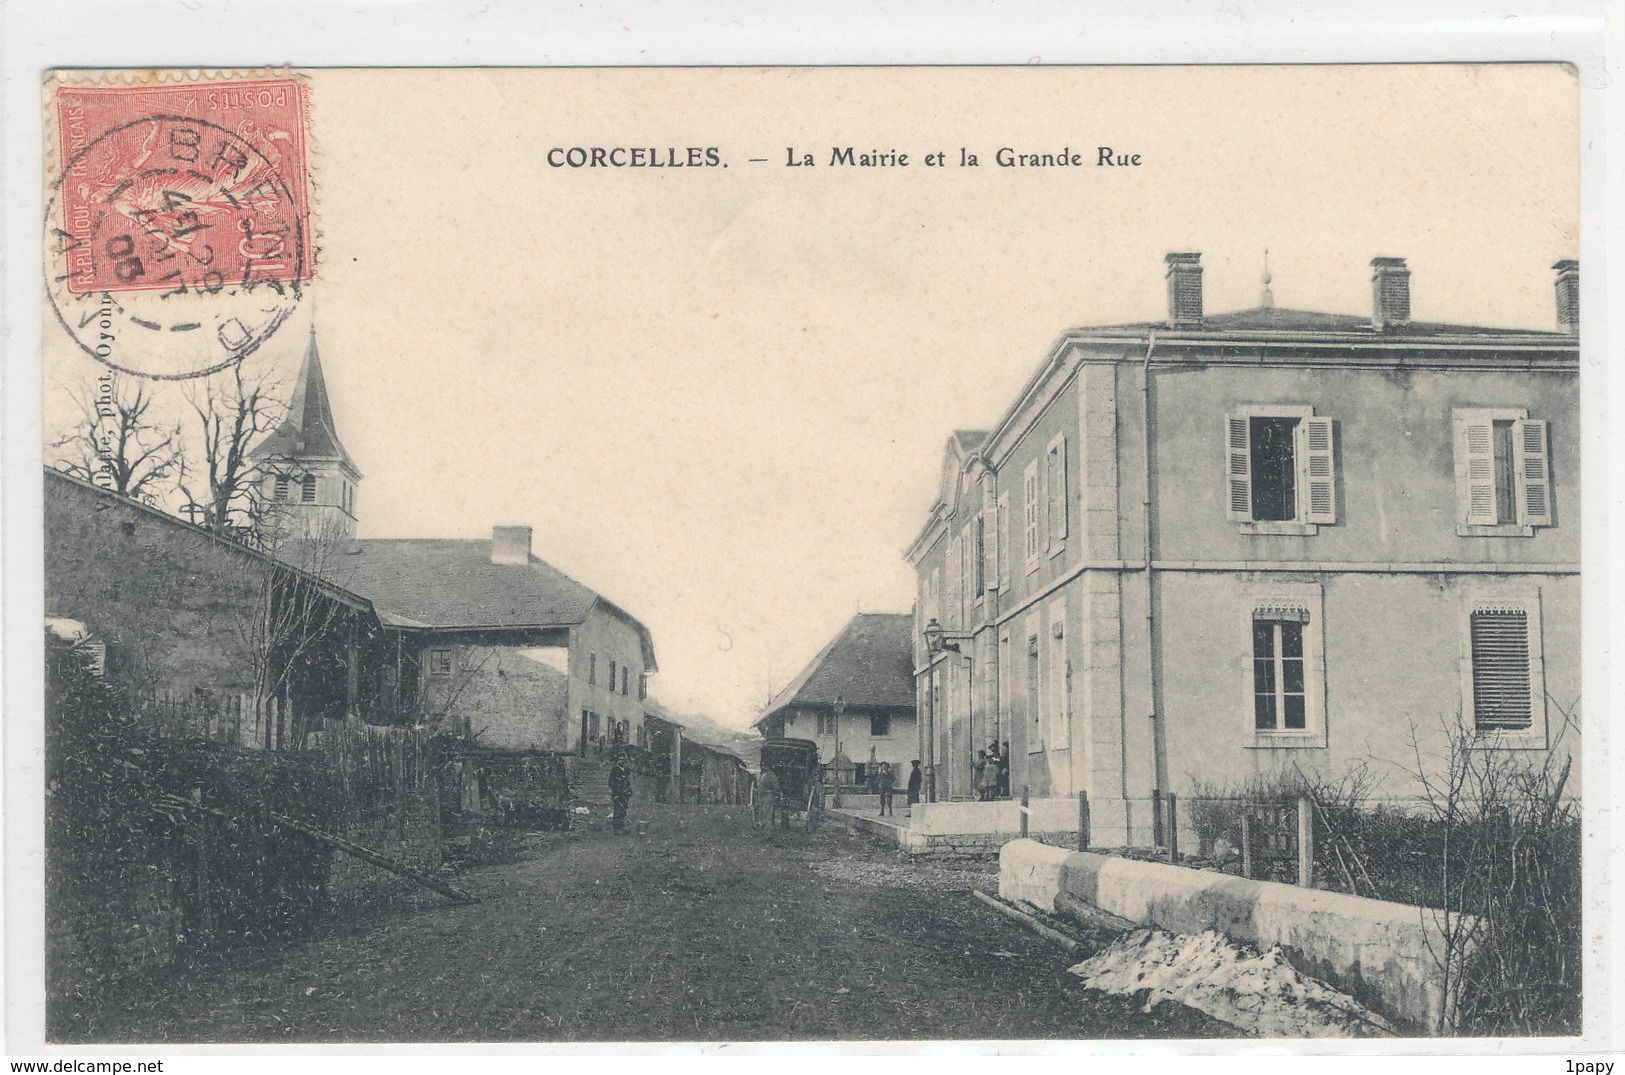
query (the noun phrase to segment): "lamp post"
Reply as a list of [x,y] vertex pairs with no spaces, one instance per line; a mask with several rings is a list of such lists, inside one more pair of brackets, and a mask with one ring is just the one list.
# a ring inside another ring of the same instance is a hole
[[844,696],[838,694],[832,706],[832,710],[834,717],[834,751],[833,766],[835,773],[835,783],[833,797],[833,804],[838,810],[841,806],[841,782],[842,778],[840,762],[840,729],[841,719],[846,707]]
[[969,716],[974,716],[974,656],[962,652],[961,643],[970,640],[971,634],[946,631],[936,618],[932,616],[922,631],[928,655],[928,724],[925,783],[927,788],[927,801],[936,802],[935,772],[936,748],[936,684],[935,659],[945,652],[952,652],[967,662],[967,693]]

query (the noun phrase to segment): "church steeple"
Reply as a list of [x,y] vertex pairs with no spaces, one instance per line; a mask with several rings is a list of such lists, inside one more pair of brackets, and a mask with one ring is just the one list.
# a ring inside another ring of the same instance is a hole
[[353,537],[356,523],[355,496],[361,475],[338,436],[324,377],[313,324],[307,348],[284,420],[253,449],[250,455],[264,475],[261,493],[273,525],[281,528],[291,524],[305,536]]

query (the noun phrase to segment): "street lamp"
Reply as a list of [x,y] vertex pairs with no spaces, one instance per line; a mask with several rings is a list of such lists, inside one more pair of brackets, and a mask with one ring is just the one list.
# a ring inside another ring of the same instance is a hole
[[932,617],[923,630],[928,654],[935,656],[945,651],[960,652],[960,647],[957,641],[948,641],[948,634],[936,618]]
[[833,766],[835,774],[835,782],[833,796],[833,801],[835,808],[839,809],[841,805],[840,730],[841,717],[847,707],[843,696],[838,694],[832,706],[834,718],[834,749]]

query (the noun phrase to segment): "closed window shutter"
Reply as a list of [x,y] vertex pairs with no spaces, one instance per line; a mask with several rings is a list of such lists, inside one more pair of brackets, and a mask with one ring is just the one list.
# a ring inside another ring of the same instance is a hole
[[1063,437],[1049,452],[1048,490],[1049,536],[1052,545],[1065,539],[1068,531],[1068,498],[1066,444]]
[[1302,422],[1304,448],[1303,452],[1305,480],[1303,486],[1307,493],[1307,500],[1302,518],[1307,522],[1328,524],[1337,522],[1336,508],[1337,498],[1333,419],[1312,416]]
[[1492,421],[1488,419],[1457,419],[1456,424],[1456,464],[1458,487],[1458,510],[1462,522],[1473,525],[1494,525],[1501,521],[1497,517]]
[[1030,561],[1037,556],[1038,518],[1038,502],[1037,489],[1038,479],[1036,461],[1028,467],[1024,477],[1024,550],[1025,558]]
[[1524,611],[1511,609],[1482,609],[1471,614],[1473,709],[1476,728],[1481,731],[1528,729],[1532,726],[1530,655],[1528,617]]
[[957,547],[959,582],[958,604],[961,624],[967,622],[968,607],[970,600],[972,555],[973,551],[969,528],[963,530]]
[[997,532],[986,510],[978,516],[976,525],[981,555],[981,574],[979,582],[978,592],[984,592],[995,587],[998,576],[997,553]]
[[1514,463],[1516,471],[1519,522],[1529,526],[1553,526],[1551,495],[1548,422],[1541,420],[1519,420],[1514,429]]
[[1229,519],[1236,521],[1252,521],[1251,492],[1251,467],[1249,421],[1245,416],[1227,416],[1225,429],[1226,449],[1227,510]]

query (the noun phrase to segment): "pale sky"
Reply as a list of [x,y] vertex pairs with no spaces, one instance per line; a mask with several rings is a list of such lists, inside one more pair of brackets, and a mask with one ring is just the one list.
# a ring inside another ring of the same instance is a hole
[[[1209,312],[1257,305],[1266,246],[1277,306],[1354,313],[1369,311],[1369,259],[1407,257],[1416,319],[1552,328],[1552,262],[1577,255],[1577,88],[1565,67],[1429,67],[780,70],[313,71],[314,208],[322,253],[302,310],[266,347],[293,375],[313,315],[340,434],[365,476],[358,493],[361,537],[486,537],[492,524],[533,526],[534,552],[630,610],[651,628],[661,669],[650,690],[668,704],[745,725],[767,693],[790,679],[855,611],[908,611],[914,586],[901,552],[925,523],[948,433],[993,424],[1065,327],[1164,316],[1163,254],[1202,251]],[[551,147],[716,147],[728,168],[571,170],[546,165]],[[47,425],[59,401],[49,386],[89,367],[47,323]],[[997,168],[998,147],[1083,153],[1083,168]],[[907,168],[831,168],[831,147],[907,152]],[[1142,155],[1139,168],[1092,167],[1097,145]],[[814,168],[785,168],[788,147],[814,155]],[[957,167],[960,146],[979,156],[979,168]]]

